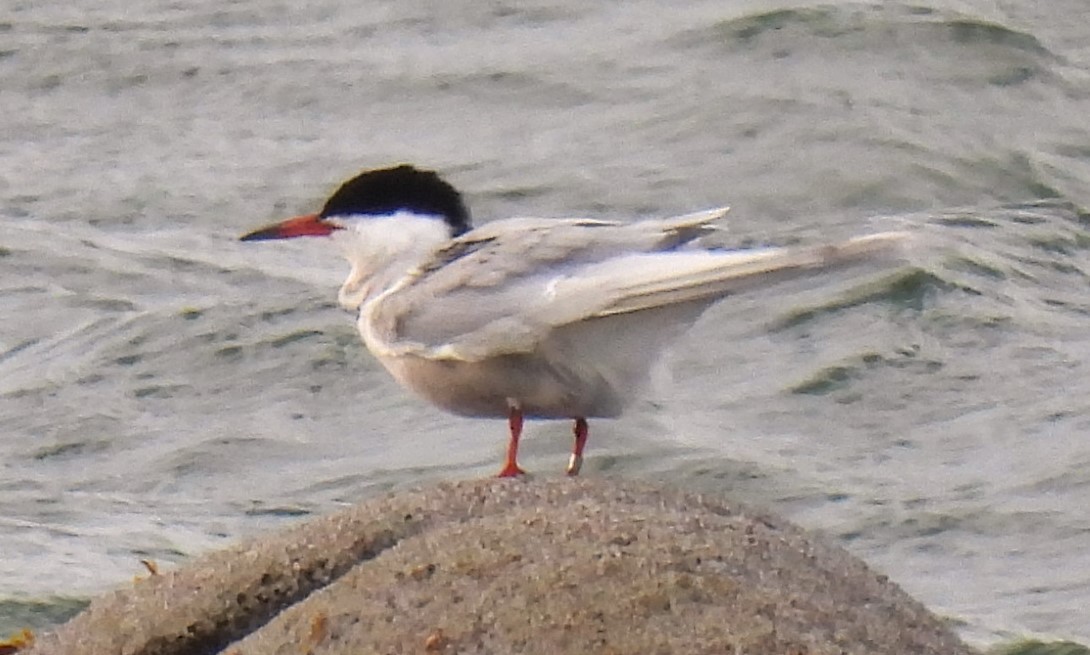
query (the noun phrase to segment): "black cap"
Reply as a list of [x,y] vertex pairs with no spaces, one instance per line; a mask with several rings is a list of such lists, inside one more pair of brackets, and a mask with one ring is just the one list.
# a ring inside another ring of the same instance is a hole
[[457,236],[470,230],[470,216],[458,192],[433,171],[420,170],[407,163],[391,168],[364,171],[346,182],[327,200],[320,213],[320,217],[360,214],[387,215],[403,210],[419,214],[441,216],[450,227],[452,236]]

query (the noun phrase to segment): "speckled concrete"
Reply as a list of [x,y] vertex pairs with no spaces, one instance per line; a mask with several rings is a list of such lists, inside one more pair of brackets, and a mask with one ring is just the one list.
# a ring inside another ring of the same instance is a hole
[[373,499],[347,511],[205,556],[178,570],[150,577],[95,600],[88,609],[52,634],[42,636],[28,653],[185,654],[226,652],[235,655],[322,653],[777,653],[806,654],[878,653],[965,654],[972,653],[943,623],[896,586],[841,549],[814,538],[786,522],[721,500],[602,479],[475,480]]

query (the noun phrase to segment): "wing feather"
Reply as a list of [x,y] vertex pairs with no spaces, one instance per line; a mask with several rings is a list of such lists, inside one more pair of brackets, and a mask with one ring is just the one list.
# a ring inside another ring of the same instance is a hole
[[618,258],[584,270],[580,277],[565,279],[555,285],[557,305],[565,305],[565,298],[593,295],[602,301],[592,313],[577,318],[600,317],[702,300],[712,301],[726,295],[781,282],[818,271],[829,271],[878,257],[900,247],[908,236],[904,233],[889,232],[851,239],[840,244],[801,248],[768,248],[738,251],[708,251],[662,254],[641,253]]
[[901,233],[886,233],[854,239],[832,246],[805,248],[771,248],[737,251],[701,250],[690,243],[714,229],[711,224],[726,213],[726,208],[688,215],[626,224],[582,219],[512,219],[489,223],[460,237],[363,309],[360,328],[369,332],[370,341],[389,354],[411,353],[430,358],[476,361],[499,354],[531,352],[558,327],[592,319],[695,301],[710,303],[723,295],[826,268],[833,268],[876,256],[901,241]]

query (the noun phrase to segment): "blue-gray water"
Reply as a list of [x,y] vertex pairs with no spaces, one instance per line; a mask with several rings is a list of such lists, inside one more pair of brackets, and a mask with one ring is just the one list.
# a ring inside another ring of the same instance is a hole
[[[316,207],[341,179],[362,168],[407,160],[438,169],[465,192],[478,220],[517,214],[627,218],[731,204],[731,240],[783,244],[898,226],[919,234],[909,267],[865,289],[782,291],[733,300],[714,308],[671,355],[671,374],[622,420],[593,423],[586,475],[661,480],[766,506],[831,537],[886,573],[980,644],[1027,633],[1090,641],[1090,216],[1090,44],[1086,1],[936,0],[927,4],[741,1],[593,3],[373,2],[15,2],[0,9],[0,612],[17,625],[35,601],[87,596],[127,583],[148,557],[165,567],[241,538],[393,488],[490,474],[499,466],[506,426],[446,416],[397,388],[359,345],[352,318],[334,305],[344,265],[322,242],[241,244],[234,239],[249,228]],[[558,474],[567,458],[568,424],[531,425],[523,464],[539,474]]]

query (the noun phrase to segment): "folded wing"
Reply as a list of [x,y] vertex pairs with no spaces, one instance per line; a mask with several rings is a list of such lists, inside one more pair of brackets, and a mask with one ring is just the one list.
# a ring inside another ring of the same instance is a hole
[[678,217],[625,224],[585,220],[514,219],[488,224],[461,237],[365,309],[361,325],[389,354],[410,353],[432,358],[477,361],[496,354],[530,352],[557,329],[596,319],[643,312],[662,317],[663,309],[676,304],[687,322],[695,315],[691,308],[707,305],[727,295],[806,275],[813,271],[839,268],[888,255],[908,238],[902,233],[881,233],[826,246],[743,250],[705,250],[692,242],[713,229],[710,225],[727,211],[723,209]]

